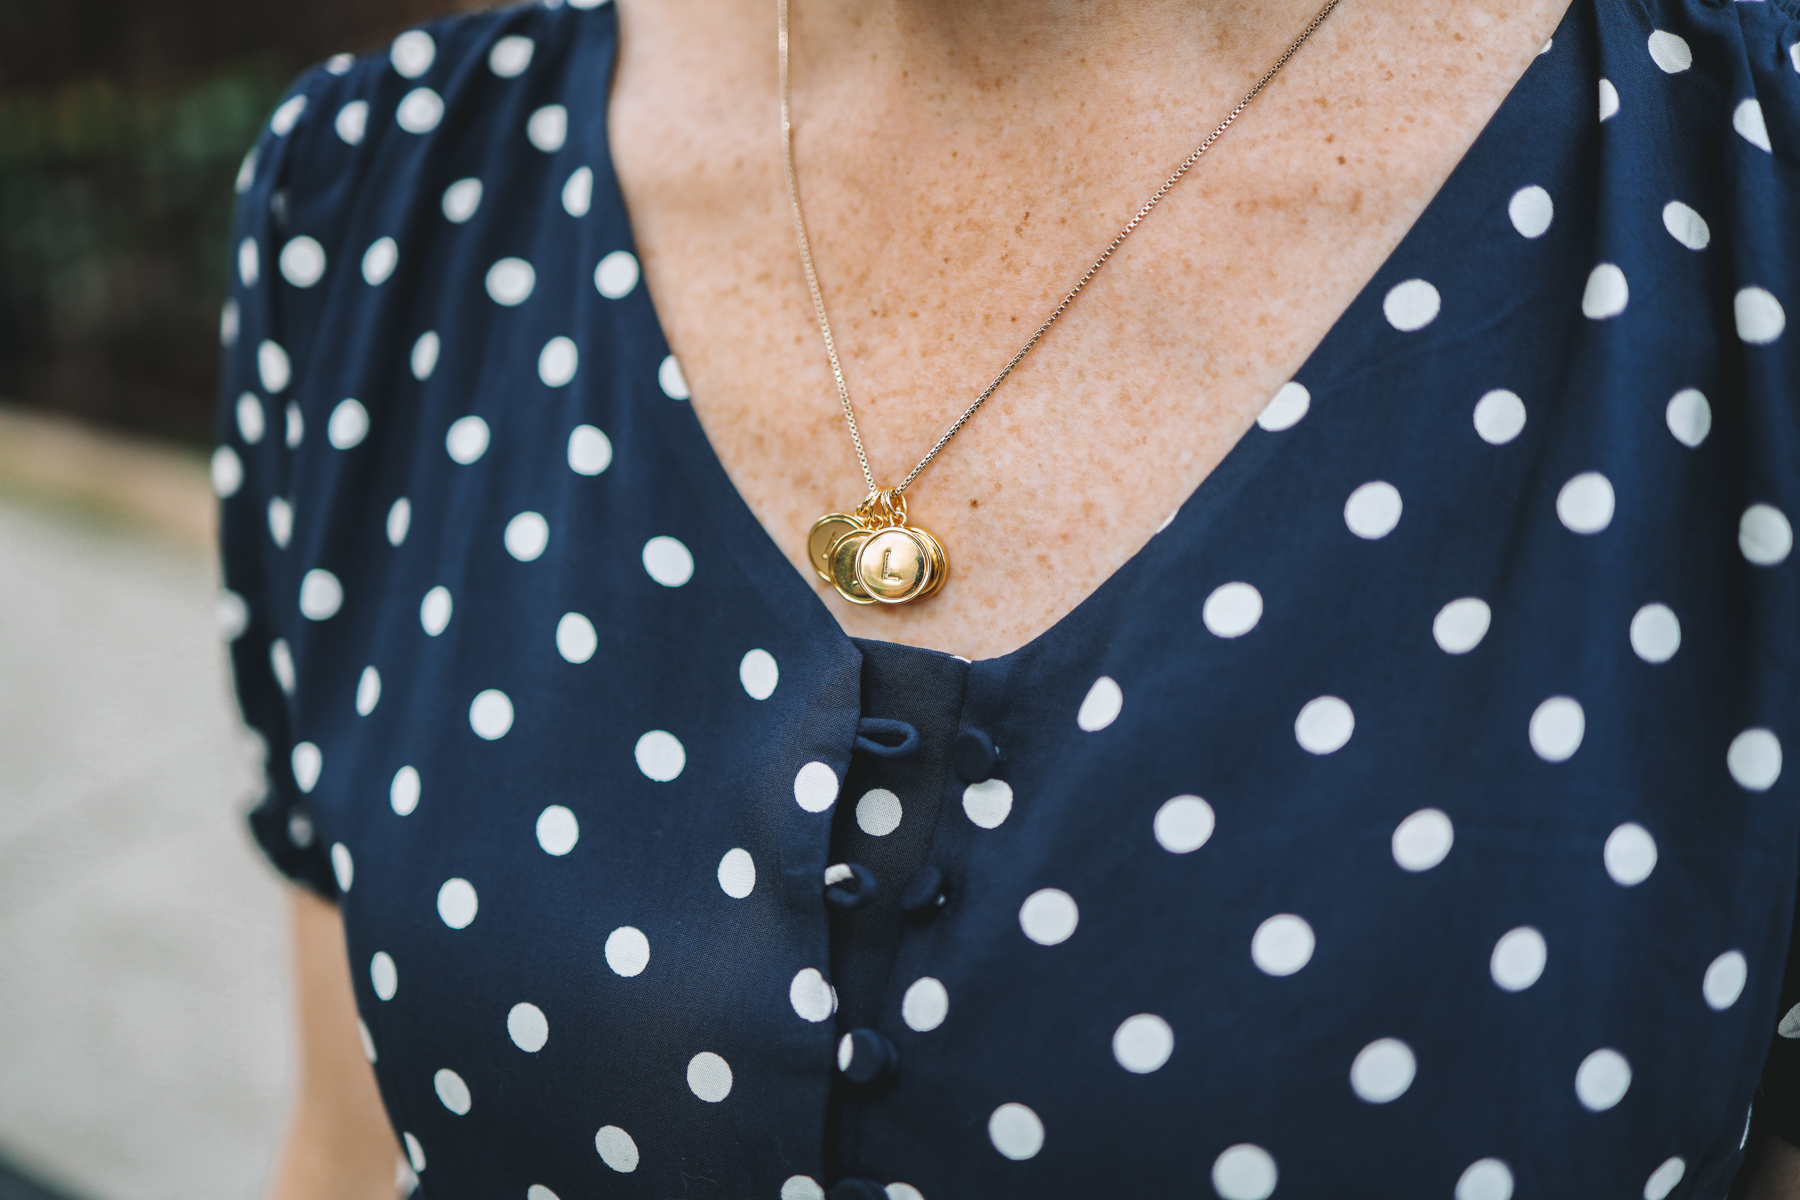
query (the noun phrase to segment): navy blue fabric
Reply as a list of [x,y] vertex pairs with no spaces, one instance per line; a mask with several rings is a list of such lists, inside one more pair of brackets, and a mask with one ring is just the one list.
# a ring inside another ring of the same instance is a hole
[[[1735,1170],[1753,1096],[1772,1132],[1800,1140],[1800,1044],[1775,1033],[1800,984],[1784,984],[1800,851],[1800,770],[1779,760],[1800,745],[1800,354],[1800,12],[1791,1],[1580,0],[1414,229],[1251,431],[1160,533],[1072,614],[1016,653],[977,662],[847,638],[739,499],[697,423],[637,268],[605,134],[616,19],[611,7],[523,7],[437,22],[382,57],[335,61],[301,79],[245,167],[216,476],[242,708],[269,745],[269,788],[252,825],[279,868],[342,905],[360,1012],[382,1094],[429,1197],[704,1196],[815,1200],[843,1179],[878,1180],[893,1200],[1158,1194],[1304,1197],[1719,1196]],[[897,1075],[856,1088],[836,1074],[840,1039],[861,1026],[892,1042]],[[853,861],[876,873],[876,903],[845,916],[823,902],[826,868]],[[920,749],[901,758],[857,751],[862,718],[911,724]],[[949,747],[970,728],[999,747],[995,778],[964,784]],[[946,903],[907,914],[896,899],[921,867],[942,873]]]

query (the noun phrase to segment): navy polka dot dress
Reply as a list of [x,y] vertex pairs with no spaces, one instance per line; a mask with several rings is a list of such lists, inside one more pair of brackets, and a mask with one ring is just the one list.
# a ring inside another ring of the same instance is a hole
[[640,274],[605,135],[616,14],[592,1],[458,17],[399,37],[385,57],[334,60],[299,81],[244,168],[218,453],[233,660],[246,716],[268,742],[270,787],[251,824],[279,868],[342,905],[367,1058],[427,1197],[927,1200],[1139,1196],[1720,1198],[1737,1168],[1749,1123],[1800,1142],[1800,975],[1786,980],[1799,848],[1800,626],[1800,168],[1800,5],[1793,0],[1579,0],[1409,236],[1236,448],[1153,540],[1072,613],[1018,652],[982,662],[846,636],[738,498],[694,417]]

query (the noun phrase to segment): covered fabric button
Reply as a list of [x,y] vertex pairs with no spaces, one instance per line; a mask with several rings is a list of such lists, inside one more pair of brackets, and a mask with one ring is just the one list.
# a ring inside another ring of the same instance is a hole
[[837,1059],[840,1072],[852,1082],[867,1085],[888,1082],[897,1074],[899,1063],[898,1051],[892,1042],[884,1036],[868,1028],[859,1028],[844,1035],[838,1044]]
[[911,916],[932,916],[947,902],[947,890],[942,871],[928,863],[919,868],[910,878],[900,895],[900,906],[905,913]]
[[1000,759],[1000,753],[990,736],[984,731],[977,729],[963,729],[955,738],[952,747],[952,758],[954,767],[959,777],[966,783],[977,783],[990,779]]
[[829,1200],[888,1200],[888,1193],[882,1185],[872,1180],[854,1178],[842,1180],[834,1186],[829,1194]]
[[861,863],[833,864],[826,869],[824,876],[826,902],[842,909],[856,909],[864,907],[873,901],[877,885],[876,879],[872,871]]

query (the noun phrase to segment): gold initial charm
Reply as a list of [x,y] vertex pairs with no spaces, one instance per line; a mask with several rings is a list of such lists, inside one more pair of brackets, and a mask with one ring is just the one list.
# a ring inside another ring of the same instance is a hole
[[907,524],[905,496],[886,489],[871,493],[854,514],[829,513],[814,523],[808,537],[808,556],[817,574],[846,600],[855,604],[899,604],[929,596],[941,589],[948,573],[947,556],[940,542],[929,531]]

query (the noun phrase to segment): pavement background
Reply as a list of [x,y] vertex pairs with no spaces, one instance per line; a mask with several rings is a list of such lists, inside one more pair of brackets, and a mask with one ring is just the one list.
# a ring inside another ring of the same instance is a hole
[[241,816],[259,788],[260,750],[238,722],[215,615],[219,585],[211,548],[213,512],[205,461],[198,453],[100,434],[0,407],[0,1156],[47,1182],[93,1200],[238,1200],[259,1195],[272,1159],[287,1090],[290,1013],[281,886],[249,841]]

